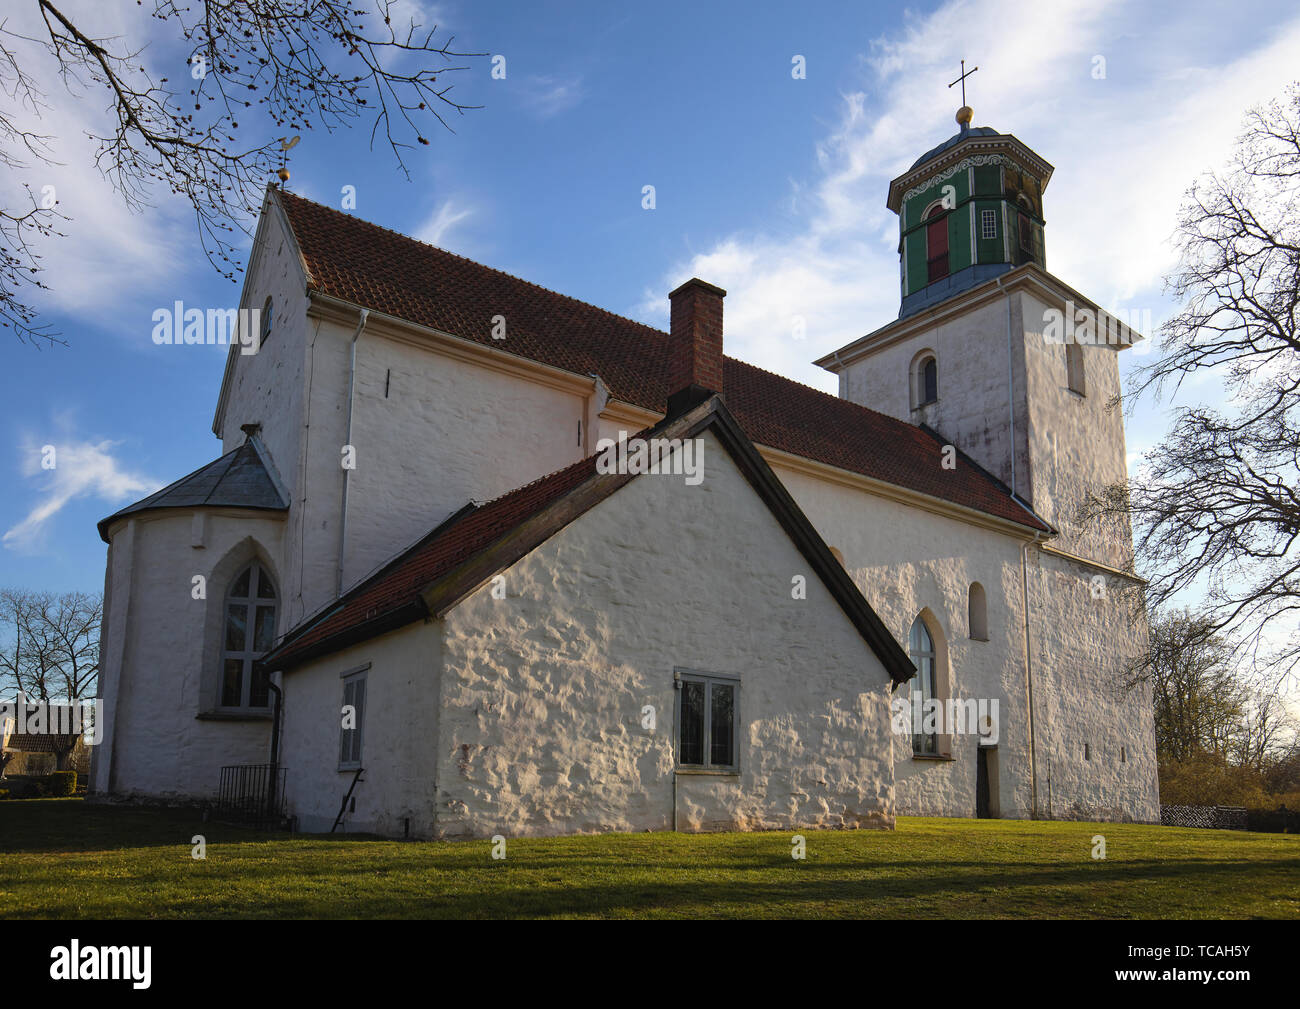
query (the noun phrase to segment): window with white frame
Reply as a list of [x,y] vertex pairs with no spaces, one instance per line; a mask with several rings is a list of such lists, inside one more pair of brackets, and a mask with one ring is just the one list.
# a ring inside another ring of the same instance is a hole
[[366,704],[366,669],[343,675],[343,697],[340,722],[341,726],[339,764],[340,771],[361,768],[364,716]]
[[271,648],[275,637],[277,593],[270,575],[256,560],[239,573],[232,582],[225,598],[222,661],[221,707],[227,709],[266,709],[269,705],[269,678],[264,670],[256,670],[254,665],[257,659]]
[[981,211],[981,239],[993,239],[997,238],[997,216],[995,210],[987,209]]
[[678,767],[691,769],[733,771],[738,769],[739,678],[695,671],[676,670],[677,686]]

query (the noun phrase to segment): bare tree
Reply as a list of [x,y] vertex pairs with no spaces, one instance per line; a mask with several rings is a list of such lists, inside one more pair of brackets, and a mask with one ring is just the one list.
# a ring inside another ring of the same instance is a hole
[[[100,94],[108,101],[112,126],[92,139],[98,144],[95,165],[130,208],[140,209],[161,189],[182,196],[192,205],[205,255],[223,276],[233,280],[239,271],[237,245],[256,212],[263,190],[282,160],[281,134],[320,128],[330,131],[371,119],[370,143],[381,137],[406,173],[405,152],[429,143],[426,127],[472,108],[453,99],[446,75],[469,68],[459,60],[483,55],[454,51],[454,37],[436,41],[437,26],[426,30],[411,18],[402,29],[393,23],[394,0],[375,0],[371,11],[346,0],[201,0],[191,4],[153,0],[152,19],[187,49],[188,63],[176,76],[154,76],[145,66],[143,41],[99,37],[90,27],[49,0],[29,0],[38,12],[40,32],[22,36],[0,21],[0,163],[17,170],[34,162],[52,164],[52,137],[28,129],[23,120],[48,110],[48,86],[55,79],[72,93]],[[57,236],[58,209],[28,191],[29,204],[0,211],[0,323],[34,344],[58,339],[38,319],[25,288],[43,287],[38,243]],[[18,54],[22,42],[45,58],[48,77],[44,84]]]
[[[1199,178],[1190,190],[1179,220],[1180,268],[1169,284],[1183,307],[1160,328],[1159,356],[1130,379],[1130,408],[1140,394],[1176,392],[1190,377],[1210,371],[1221,378],[1230,396],[1230,413],[1201,406],[1177,409],[1169,436],[1147,456],[1141,478],[1108,488],[1084,509],[1084,520],[1129,518],[1135,530],[1137,564],[1149,581],[1147,600],[1153,612],[1168,608],[1179,594],[1203,594],[1207,631],[1226,634],[1257,659],[1269,652],[1265,631],[1293,630],[1300,605],[1300,496],[1300,335],[1297,331],[1297,307],[1300,303],[1300,83],[1284,99],[1251,111],[1228,170]],[[1283,648],[1266,657],[1276,670],[1289,673],[1300,659],[1300,639],[1292,632]]]
[[20,691],[30,698],[43,701],[76,701],[94,696],[98,686],[100,625],[102,618],[102,595],[77,592],[62,594],[5,589],[0,591],[0,697]]
[[[63,594],[6,589],[0,591],[0,700],[22,694],[28,699],[56,705],[72,705],[97,693],[99,665],[99,639],[102,616],[102,596],[78,592]],[[54,734],[57,767],[64,770],[78,743],[76,734]],[[10,762],[6,757],[0,757],[0,770]]]

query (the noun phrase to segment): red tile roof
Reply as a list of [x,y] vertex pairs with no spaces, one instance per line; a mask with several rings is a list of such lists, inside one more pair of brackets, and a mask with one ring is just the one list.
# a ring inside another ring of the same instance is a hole
[[395,619],[400,626],[405,608],[418,606],[420,593],[425,587],[456,568],[508,532],[595,474],[596,456],[591,456],[482,505],[468,507],[447,520],[344,596],[341,602],[299,632],[291,631],[285,642],[262,659],[272,670],[287,666],[330,638],[347,631],[361,631],[374,622]]
[[[668,334],[284,191],[277,191],[311,275],[311,288],[327,295],[581,375],[599,375],[612,398],[662,414],[667,408]],[[754,442],[919,492],[1040,530],[1049,528],[1012,498],[1007,488],[963,455],[955,471],[941,467],[943,441],[917,427],[731,358],[725,358],[722,390],[729,408]],[[500,314],[507,318],[508,336],[504,344],[491,338],[492,316]]]

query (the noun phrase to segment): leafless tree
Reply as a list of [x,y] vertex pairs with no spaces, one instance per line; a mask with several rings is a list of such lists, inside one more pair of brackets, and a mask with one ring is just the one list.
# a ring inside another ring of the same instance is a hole
[[[98,144],[95,165],[131,209],[145,207],[158,190],[180,195],[193,207],[204,254],[223,276],[233,280],[239,271],[237,244],[256,212],[263,189],[282,162],[281,141],[300,130],[333,130],[370,120],[370,146],[380,137],[406,173],[406,152],[428,143],[427,127],[473,108],[454,99],[446,75],[469,68],[462,60],[483,55],[455,51],[454,41],[409,19],[403,28],[393,23],[394,0],[375,0],[371,11],[345,0],[152,0],[152,18],[187,51],[188,63],[171,76],[154,75],[145,65],[143,40],[99,37],[89,24],[94,11],[73,17],[50,0],[26,0],[37,9],[39,32],[22,35],[0,20],[0,163],[17,170],[34,162],[52,164],[52,137],[30,130],[24,122],[48,110],[49,88],[56,83],[76,94],[107,99],[112,126],[91,138]],[[38,320],[29,288],[42,286],[39,241],[58,237],[59,210],[28,191],[29,204],[0,211],[0,323],[36,345],[59,338]],[[18,52],[23,44],[46,61],[42,70],[24,64]]]
[[1202,595],[1207,634],[1224,634],[1257,661],[1265,658],[1278,673],[1292,672],[1300,658],[1300,639],[1292,632],[1281,649],[1267,645],[1283,628],[1293,632],[1300,607],[1300,496],[1300,335],[1297,331],[1297,307],[1300,302],[1300,83],[1279,100],[1250,112],[1228,170],[1199,178],[1190,189],[1179,220],[1180,268],[1169,284],[1182,307],[1159,331],[1159,355],[1130,379],[1129,406],[1147,391],[1159,396],[1179,390],[1191,377],[1211,372],[1222,380],[1231,400],[1227,411],[1198,406],[1177,409],[1169,436],[1145,457],[1141,477],[1109,488],[1085,507],[1084,520],[1128,518],[1135,529],[1137,565],[1149,582],[1147,596],[1152,612],[1167,609],[1179,598]]
[[100,625],[102,618],[102,595],[77,592],[62,594],[4,589],[0,593],[0,697],[7,699],[19,690],[30,699],[49,702],[76,701],[94,696],[98,686]]

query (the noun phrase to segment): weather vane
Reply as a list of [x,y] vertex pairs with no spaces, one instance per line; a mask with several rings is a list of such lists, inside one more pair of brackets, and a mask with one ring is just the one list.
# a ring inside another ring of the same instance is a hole
[[289,178],[289,172],[287,168],[287,159],[288,153],[292,148],[298,144],[301,138],[300,136],[295,136],[291,138],[280,138],[280,150],[282,154],[282,162],[277,174],[280,179],[282,184],[287,182]]

